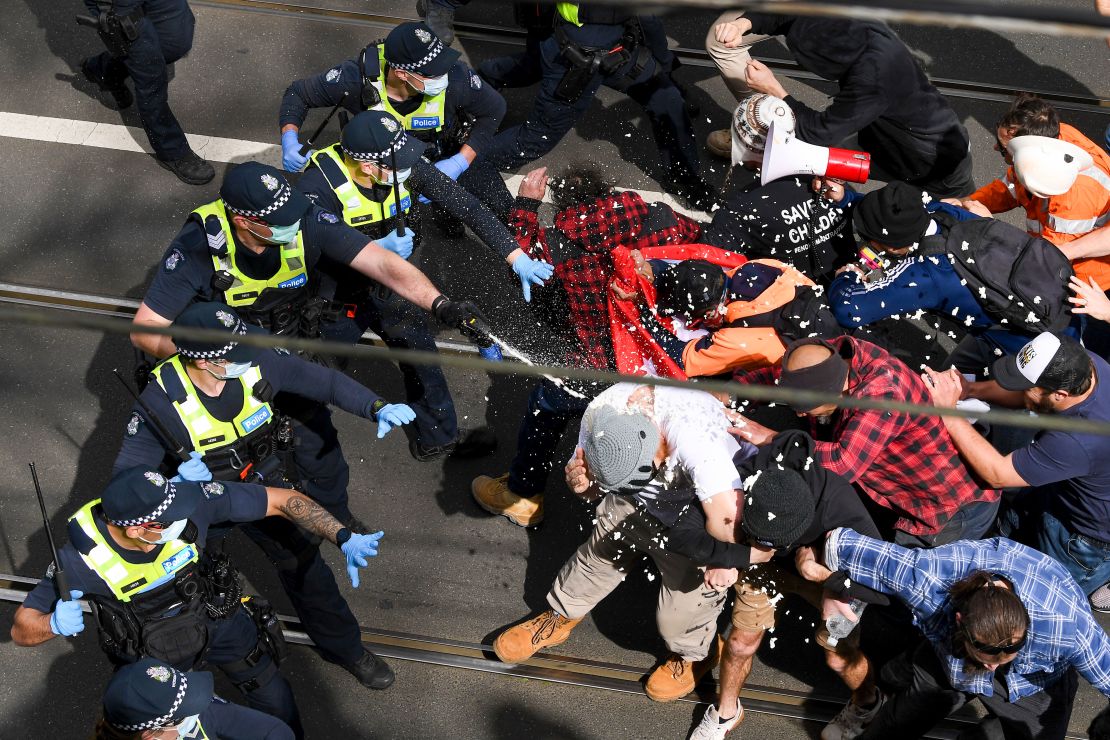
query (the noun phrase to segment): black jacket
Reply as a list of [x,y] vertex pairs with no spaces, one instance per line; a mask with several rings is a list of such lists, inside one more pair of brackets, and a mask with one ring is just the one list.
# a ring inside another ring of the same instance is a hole
[[750,13],[745,16],[753,22],[752,33],[782,35],[799,64],[806,70],[838,83],[839,90],[826,110],[816,111],[790,96],[785,99],[797,117],[796,132],[800,140],[817,145],[834,146],[858,131],[860,144],[891,177],[913,182],[942,179],[953,172],[968,154],[969,138],[955,111],[951,108],[895,33],[883,23]]
[[[796,547],[817,542],[829,531],[838,527],[849,527],[874,539],[883,539],[853,486],[845,479],[821,467],[813,457],[813,439],[801,430],[790,430],[779,434],[768,444],[760,448],[758,453],[738,465],[739,478],[744,479],[760,470],[776,465],[797,471],[810,486],[816,497],[816,510],[814,520],[793,549],[775,556],[791,555]],[[750,566],[750,545],[723,543],[713,538],[705,529],[705,515],[699,505],[691,503],[667,533],[666,548],[688,557],[700,565],[743,569]]]

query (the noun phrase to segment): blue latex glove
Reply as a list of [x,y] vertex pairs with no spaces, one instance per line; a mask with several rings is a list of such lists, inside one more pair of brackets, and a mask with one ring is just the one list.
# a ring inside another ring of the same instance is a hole
[[453,181],[466,171],[471,164],[463,154],[458,153],[450,157],[435,162],[434,166]]
[[301,156],[300,151],[302,144],[299,139],[298,132],[293,130],[289,130],[282,133],[281,137],[281,141],[283,153],[283,168],[288,172],[299,172],[304,169],[309,157],[313,154],[315,150],[309,150],[307,156]]
[[189,453],[191,459],[183,462],[178,466],[176,479],[184,481],[188,481],[199,482],[212,480],[212,475],[210,471],[203,462],[201,453],[193,451]]
[[378,542],[384,535],[383,530],[372,534],[352,534],[349,540],[342,545],[341,549],[346,558],[347,564],[347,571],[353,587],[358,589],[360,582],[358,569],[368,566],[367,558],[377,556]]
[[388,234],[375,240],[381,246],[397,254],[407,260],[411,255],[413,251],[413,239],[415,235],[414,231],[406,227],[403,236],[398,236],[395,229],[391,229]]
[[50,618],[50,626],[53,633],[61,636],[72,637],[84,630],[84,616],[82,608],[78,600],[83,596],[83,592],[76,590],[70,590],[70,600],[59,600]]
[[531,299],[531,285],[537,285],[542,286],[553,274],[553,266],[546,262],[534,260],[526,255],[521,253],[512,264],[512,269],[520,277],[524,299],[529,303]]
[[382,439],[392,428],[409,423],[415,420],[415,413],[413,409],[407,405],[403,404],[387,404],[378,411],[377,416],[378,425],[377,438]]

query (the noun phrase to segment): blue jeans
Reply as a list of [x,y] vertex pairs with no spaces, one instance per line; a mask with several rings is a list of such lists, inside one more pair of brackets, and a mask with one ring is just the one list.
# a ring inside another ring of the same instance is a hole
[[1055,559],[1068,570],[1084,593],[1089,595],[1110,580],[1110,543],[1105,544],[1072,531],[1047,510],[1046,497],[1035,491],[1025,494],[1029,499],[1009,508],[999,520],[1002,535],[1024,543]]
[[529,398],[528,410],[519,428],[516,453],[510,467],[508,487],[519,496],[531,497],[544,492],[549,474],[554,467],[553,454],[570,420],[580,417],[591,399],[575,397],[545,378],[534,388]]
[[[132,79],[138,113],[156,156],[163,161],[177,160],[189,153],[190,148],[183,131],[168,104],[169,65],[184,57],[192,47],[195,19],[186,0],[114,0],[115,13],[122,16],[141,8],[145,15],[138,23],[139,37],[132,42],[128,55],[122,59],[116,59],[106,52],[90,60],[89,66],[92,73],[112,85],[121,84],[128,76]],[[97,6],[86,3],[95,16]]]

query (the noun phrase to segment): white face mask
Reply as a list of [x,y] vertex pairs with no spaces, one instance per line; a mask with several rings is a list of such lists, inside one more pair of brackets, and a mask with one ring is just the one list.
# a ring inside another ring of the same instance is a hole
[[[372,174],[370,176],[373,180],[383,185],[394,185],[394,177],[396,174],[397,183],[402,184],[408,179],[412,172],[411,168],[401,169],[394,172],[393,170],[386,170],[379,166],[376,175]],[[388,177],[385,173],[388,172]]]
[[[238,378],[245,374],[252,365],[251,361],[241,363],[226,363],[223,365],[215,365],[208,363],[205,369],[214,377],[220,380],[226,380]],[[222,373],[214,372],[213,367],[223,372]]]
[[152,541],[141,537],[137,538],[145,543],[154,545],[165,544],[179,538],[188,522],[187,518],[176,521],[158,532],[160,535],[158,539]]
[[434,96],[446,90],[448,86],[448,75],[444,74],[440,76],[428,78],[419,77],[423,84],[423,88],[419,88],[413,83],[413,79],[416,75],[407,78],[406,82],[410,87],[418,92],[428,96]]

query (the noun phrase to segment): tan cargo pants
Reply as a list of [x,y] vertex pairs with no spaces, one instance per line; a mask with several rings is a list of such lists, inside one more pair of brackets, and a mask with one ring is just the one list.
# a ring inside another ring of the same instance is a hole
[[743,17],[744,10],[727,10],[709,27],[705,43],[706,49],[728,87],[738,102],[752,93],[745,80],[745,69],[751,58],[749,51],[752,45],[770,38],[768,35],[747,33],[743,36],[740,45],[734,48],[729,48],[716,40],[714,28],[717,24],[733,21]]

